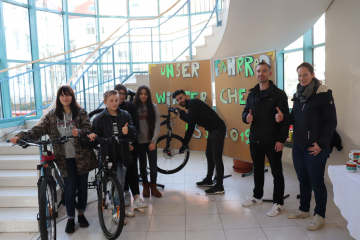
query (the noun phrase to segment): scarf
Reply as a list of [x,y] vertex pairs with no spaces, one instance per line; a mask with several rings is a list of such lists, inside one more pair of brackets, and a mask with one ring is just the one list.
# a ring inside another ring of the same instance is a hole
[[312,78],[314,79],[306,86],[301,86],[300,83],[297,85],[297,91],[295,94],[295,98],[298,98],[302,104],[303,103],[306,102],[306,101],[315,91],[321,84],[320,83],[316,78]]

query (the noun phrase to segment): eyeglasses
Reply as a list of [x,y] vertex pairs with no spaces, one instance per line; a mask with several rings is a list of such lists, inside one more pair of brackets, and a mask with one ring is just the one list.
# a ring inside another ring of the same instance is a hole
[[119,93],[119,95],[126,96],[126,93]]

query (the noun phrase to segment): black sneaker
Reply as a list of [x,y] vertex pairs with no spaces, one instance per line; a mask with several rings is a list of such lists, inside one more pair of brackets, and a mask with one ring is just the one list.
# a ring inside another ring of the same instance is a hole
[[82,228],[86,228],[90,225],[89,224],[87,220],[84,215],[83,213],[82,215],[78,215],[78,222],[80,223],[80,227]]
[[67,226],[66,224],[65,232],[70,234],[75,232],[75,220],[73,219],[68,219]]
[[211,180],[206,179],[208,178],[204,178],[203,181],[199,182],[196,183],[197,186],[204,187],[212,187],[213,185],[213,181]]
[[224,187],[222,186],[216,186],[215,184],[215,186],[209,189],[205,190],[206,194],[224,194],[225,192]]

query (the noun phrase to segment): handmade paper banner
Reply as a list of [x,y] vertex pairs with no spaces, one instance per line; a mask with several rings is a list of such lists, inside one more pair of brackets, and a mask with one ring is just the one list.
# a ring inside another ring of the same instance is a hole
[[[211,71],[210,60],[201,60],[199,61],[192,61],[172,63],[162,64],[153,64],[149,65],[149,81],[153,102],[157,104],[160,114],[165,115],[167,114],[167,104],[174,107],[178,107],[185,110],[184,108],[180,107],[174,99],[172,99],[172,93],[179,89],[183,89],[189,97],[190,99],[197,98],[207,103],[212,108],[211,91]],[[203,127],[196,127],[192,138],[189,144],[190,150],[199,151],[205,151],[206,147],[207,133]],[[187,126],[187,124],[178,117],[172,121],[176,121],[172,133],[184,137]],[[162,126],[159,137],[168,131],[165,126]],[[180,148],[180,144],[179,146],[171,146],[174,148]],[[161,148],[163,146],[157,146]]]
[[223,155],[242,160],[252,162],[249,149],[249,142],[250,124],[243,123],[242,118],[242,113],[246,104],[246,100],[250,89],[254,87],[258,82],[255,76],[256,67],[260,62],[264,61],[271,66],[272,75],[269,79],[275,82],[275,51],[253,54],[222,59],[218,59],[214,61],[216,104],[216,110],[219,115],[225,122],[227,129],[227,134],[225,140]]

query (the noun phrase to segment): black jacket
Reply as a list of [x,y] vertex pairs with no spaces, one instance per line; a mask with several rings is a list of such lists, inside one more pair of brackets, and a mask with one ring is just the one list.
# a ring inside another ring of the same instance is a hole
[[335,130],[337,125],[336,111],[332,91],[322,84],[318,89],[315,89],[313,94],[302,104],[299,99],[293,97],[294,105],[290,115],[284,115],[284,122],[288,124],[293,124],[293,135],[294,143],[302,147],[307,147],[311,146],[316,142],[320,148],[329,147]]
[[288,99],[286,93],[280,89],[270,80],[269,82],[270,84],[269,88],[259,97],[260,89],[259,83],[253,88],[249,90],[250,92],[247,98],[246,105],[242,114],[242,119],[244,123],[248,124],[246,119],[250,109],[252,110],[253,117],[253,121],[250,127],[250,136],[249,138],[250,142],[253,142],[265,144],[274,144],[278,142],[284,143],[288,136],[289,129],[289,125],[277,123],[275,119],[275,116],[278,112],[276,108],[277,107],[285,114],[289,114]]
[[[123,103],[119,105],[119,108],[128,112],[131,116],[132,120],[137,132],[139,131],[139,115],[134,104],[132,102],[128,102],[124,101]],[[132,143],[132,145],[137,144],[137,136],[136,134],[136,138]]]
[[212,108],[202,101],[198,99],[192,99],[186,101],[186,108],[188,109],[188,113],[180,109],[180,119],[188,123],[188,128],[185,134],[184,140],[183,141],[183,145],[187,145],[190,141],[195,128],[195,124],[204,128],[209,131],[216,130],[220,129],[221,127],[225,127],[225,123],[217,114]]
[[[118,108],[117,110],[118,114],[116,118],[117,120],[117,124],[121,138],[130,142],[134,141],[137,132],[135,127],[133,124],[131,116],[127,111],[122,110]],[[111,117],[109,113],[106,108],[98,115],[97,115],[93,121],[92,128],[92,132],[96,134],[101,137],[111,137],[113,134],[113,126]],[[122,142],[116,149],[112,149],[115,153],[116,158],[119,158],[118,161],[123,161],[125,168],[131,164],[132,160],[131,156],[128,142]],[[123,135],[121,132],[122,127],[128,122],[128,128],[129,130],[127,135]],[[118,153],[121,152],[121,154]]]
[[332,138],[330,144],[330,153],[332,153],[333,147],[336,147],[337,150],[340,151],[343,149],[342,145],[342,141],[340,136],[337,132],[336,130],[335,130]]

